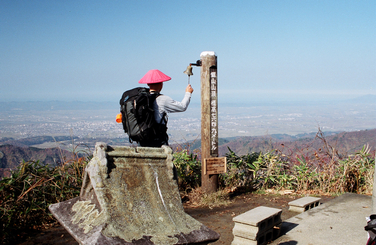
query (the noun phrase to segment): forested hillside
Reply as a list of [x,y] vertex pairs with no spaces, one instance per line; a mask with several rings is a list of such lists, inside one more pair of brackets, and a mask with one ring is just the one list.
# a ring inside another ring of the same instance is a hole
[[22,147],[11,145],[0,145],[0,178],[4,176],[9,173],[9,169],[13,169],[17,167],[22,161],[38,161],[44,164],[48,164],[52,166],[55,166],[64,160],[74,159],[73,157],[73,153],[63,150],[57,148],[41,149],[33,147]]
[[[244,155],[254,152],[265,152],[273,150],[278,150],[287,155],[300,154],[306,154],[318,151],[336,152],[336,153],[344,156],[360,150],[363,146],[368,144],[373,153],[376,148],[376,128],[370,130],[366,130],[350,132],[332,133],[323,132],[319,130],[317,133],[292,136],[283,134],[275,135],[252,137],[240,137],[219,139],[219,155],[222,156],[229,152],[228,148],[239,155]],[[9,169],[13,169],[19,165],[22,161],[39,161],[44,164],[49,164],[54,166],[65,159],[74,159],[73,153],[57,148],[52,148],[42,149],[29,146],[52,141],[67,140],[67,137],[59,137],[41,136],[39,137],[32,137],[18,140],[3,138],[0,142],[7,145],[0,145],[0,177],[5,176],[9,171]],[[174,149],[180,147],[198,151],[200,150],[200,140],[181,145],[173,144],[170,146]],[[99,139],[110,144],[118,144],[112,139]]]
[[319,130],[317,134],[313,134],[296,137],[285,135],[277,135],[254,137],[239,137],[231,140],[219,146],[219,154],[224,155],[227,153],[229,148],[239,155],[244,155],[253,152],[257,152],[261,151],[264,152],[277,149],[286,154],[291,154],[297,151],[301,151],[303,150],[308,151],[311,149],[322,150],[326,147],[334,148],[341,155],[351,154],[361,149],[365,145],[369,144],[371,151],[375,151],[376,147],[376,129],[372,129],[370,130],[366,130],[351,132],[343,132],[334,134],[332,133],[325,133]]

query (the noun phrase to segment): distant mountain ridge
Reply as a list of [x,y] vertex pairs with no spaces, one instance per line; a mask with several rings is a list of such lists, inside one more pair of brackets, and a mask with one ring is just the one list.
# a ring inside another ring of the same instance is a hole
[[20,163],[30,161],[40,161],[40,163],[55,166],[60,163],[64,160],[66,161],[74,159],[74,154],[68,151],[55,148],[41,149],[33,147],[22,147],[11,145],[0,145],[0,178],[9,173],[9,169],[15,169]]
[[[307,134],[302,134],[293,136],[285,134],[276,134],[261,136],[245,136],[225,138],[219,138],[219,156],[223,156],[228,153],[228,147],[238,155],[245,155],[254,152],[265,152],[278,149],[286,153],[300,150],[306,147],[320,149],[323,144],[322,140],[316,137],[317,133],[311,133]],[[364,130],[349,132],[323,132],[326,141],[333,147],[338,150],[343,154],[351,154],[362,149],[363,146],[368,144],[372,151],[375,151],[376,147],[376,129],[372,129],[368,130]],[[178,148],[187,148],[193,151],[201,148],[201,142],[197,140],[181,144],[175,144],[171,145],[173,149]]]
[[[304,148],[313,148],[318,149],[322,148],[324,143],[319,137],[315,137],[317,134],[308,134],[306,135],[297,136],[281,135],[276,135],[252,137],[238,137],[219,146],[219,155],[223,156],[227,153],[229,148],[237,154],[240,155],[244,155],[253,152],[264,152],[277,149],[286,153],[298,151]],[[371,129],[369,130],[365,130],[350,132],[328,133],[324,133],[324,137],[327,143],[343,154],[351,154],[362,149],[363,145],[368,145],[374,153],[376,146],[376,129]]]
[[[293,136],[285,134],[278,134],[265,136],[249,137],[239,137],[223,138],[219,139],[219,155],[223,156],[228,153],[228,147],[238,155],[244,155],[254,152],[265,152],[277,149],[286,154],[290,154],[304,151],[323,148],[323,141],[316,136],[316,133],[310,133]],[[39,161],[44,164],[49,164],[53,167],[63,159],[73,159],[73,154],[69,151],[57,148],[52,148],[42,149],[30,146],[48,142],[63,140],[68,140],[71,138],[64,136],[59,136],[55,137],[47,136],[38,136],[17,140],[10,138],[4,138],[0,139],[0,177],[7,173],[9,169],[17,167],[23,161]],[[365,130],[349,132],[324,132],[325,141],[343,155],[348,154],[352,154],[362,149],[363,146],[368,144],[374,154],[376,147],[376,129]],[[172,144],[171,146],[174,150],[179,147],[188,148],[192,151],[201,147],[200,139],[195,141],[182,144]],[[96,140],[106,142],[109,144],[127,144],[124,142],[120,142],[113,139],[107,139],[102,138]]]

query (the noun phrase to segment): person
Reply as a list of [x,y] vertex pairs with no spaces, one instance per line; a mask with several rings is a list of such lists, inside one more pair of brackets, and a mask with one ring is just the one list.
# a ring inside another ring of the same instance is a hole
[[168,145],[167,122],[168,117],[167,114],[170,113],[183,112],[187,109],[190,102],[191,96],[194,91],[190,84],[186,87],[185,92],[184,98],[180,102],[174,100],[168,96],[164,95],[160,93],[163,87],[163,83],[167,81],[171,80],[171,78],[160,71],[155,69],[147,72],[142,79],[140,79],[139,83],[148,85],[150,90],[150,94],[155,96],[156,98],[153,105],[155,119],[158,124],[158,129],[159,135],[152,140],[144,141],[139,142],[140,146],[149,147],[160,147],[163,145]]

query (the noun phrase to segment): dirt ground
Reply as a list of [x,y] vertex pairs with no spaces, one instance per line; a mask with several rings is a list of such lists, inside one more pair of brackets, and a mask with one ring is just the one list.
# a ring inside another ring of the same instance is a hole
[[[229,205],[225,206],[212,208],[206,207],[194,207],[191,205],[184,204],[184,208],[185,212],[208,227],[221,235],[219,240],[211,244],[216,245],[223,244],[230,245],[233,239],[232,230],[234,226],[232,219],[236,216],[259,206],[264,206],[282,209],[282,220],[286,220],[298,213],[288,211],[288,202],[300,198],[301,196],[294,195],[266,194],[247,193],[234,197]],[[23,245],[47,245],[51,244],[58,245],[76,245],[78,244],[70,234],[62,227],[58,226],[32,235],[25,241],[18,244]],[[333,197],[321,196],[321,203],[325,203],[329,200],[333,199]]]

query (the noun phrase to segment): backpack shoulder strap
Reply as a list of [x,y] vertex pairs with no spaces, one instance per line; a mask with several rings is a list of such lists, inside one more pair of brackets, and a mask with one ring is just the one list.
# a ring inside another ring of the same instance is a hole
[[[151,97],[151,102],[150,102],[152,106],[152,102],[153,104],[154,102],[159,96],[164,95],[159,93],[160,92],[152,92],[154,93],[150,93]],[[168,113],[164,112],[160,122],[157,124],[161,124],[163,121],[166,126],[168,121],[167,117],[167,114]]]

